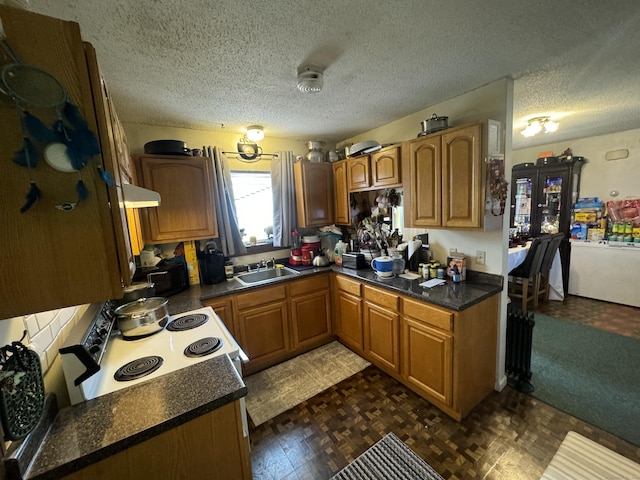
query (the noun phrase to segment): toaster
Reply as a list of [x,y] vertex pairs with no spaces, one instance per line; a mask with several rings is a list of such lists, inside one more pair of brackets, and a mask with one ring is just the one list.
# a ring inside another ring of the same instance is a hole
[[361,253],[342,253],[342,268],[359,269],[363,269],[367,267],[364,255]]

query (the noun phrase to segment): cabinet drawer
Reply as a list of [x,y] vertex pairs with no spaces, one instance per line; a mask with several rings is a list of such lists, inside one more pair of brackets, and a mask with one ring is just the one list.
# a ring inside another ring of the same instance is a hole
[[277,286],[258,289],[247,293],[236,295],[237,308],[240,310],[281,300],[286,298],[285,285],[280,285]]
[[361,283],[358,281],[350,279],[346,277],[338,275],[335,279],[337,288],[357,296],[361,296]]
[[329,278],[327,274],[323,274],[295,281],[289,283],[290,295],[295,296],[311,292],[315,292],[328,289],[329,285]]
[[403,301],[403,311],[404,315],[409,316],[424,323],[446,331],[453,331],[453,313],[448,311],[439,309],[421,302],[411,300],[404,298]]
[[377,305],[383,307],[387,308],[395,312],[399,311],[399,298],[396,294],[378,289],[367,285],[363,285],[364,295],[364,299]]

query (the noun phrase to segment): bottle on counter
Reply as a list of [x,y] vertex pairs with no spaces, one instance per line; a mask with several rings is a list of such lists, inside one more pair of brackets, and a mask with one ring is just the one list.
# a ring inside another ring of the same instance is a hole
[[429,278],[429,274],[428,265],[420,262],[418,271],[422,276],[422,278],[426,280],[427,279]]
[[341,266],[342,264],[342,254],[347,252],[347,244],[341,240],[340,240],[336,243],[334,251],[334,261],[336,265]]

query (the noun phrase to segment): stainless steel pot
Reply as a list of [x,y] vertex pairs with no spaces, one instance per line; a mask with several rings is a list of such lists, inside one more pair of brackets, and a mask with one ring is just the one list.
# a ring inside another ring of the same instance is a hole
[[434,113],[430,119],[421,122],[422,130],[425,134],[431,133],[442,130],[448,128],[448,117],[444,116],[438,116]]
[[168,300],[162,297],[152,297],[148,298],[142,298],[116,308],[115,312],[118,327],[124,337],[127,338],[145,336],[161,331],[164,327],[169,316],[167,304]]

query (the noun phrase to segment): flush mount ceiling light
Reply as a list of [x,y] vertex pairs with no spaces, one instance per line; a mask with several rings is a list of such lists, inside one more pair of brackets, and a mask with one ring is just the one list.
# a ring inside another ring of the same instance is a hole
[[298,90],[304,93],[316,93],[321,91],[323,86],[323,68],[317,65],[303,65],[298,68],[297,86]]
[[521,134],[526,137],[531,137],[536,135],[541,132],[544,127],[544,133],[548,133],[555,132],[558,128],[559,124],[551,120],[550,117],[536,117],[529,120],[526,128],[521,131]]
[[246,135],[247,139],[253,142],[257,142],[264,139],[264,131],[262,126],[258,125],[253,125],[248,127],[247,126],[247,131]]

